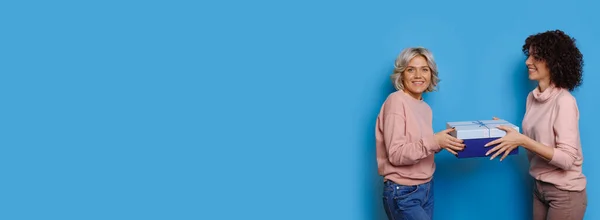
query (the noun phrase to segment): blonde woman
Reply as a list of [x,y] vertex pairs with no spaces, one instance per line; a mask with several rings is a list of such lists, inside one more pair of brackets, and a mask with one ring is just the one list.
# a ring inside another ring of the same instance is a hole
[[435,170],[434,155],[444,149],[456,155],[456,151],[464,149],[463,141],[455,138],[447,134],[453,129],[448,129],[438,133],[433,133],[432,122],[432,110],[422,97],[422,93],[434,91],[439,81],[436,63],[432,54],[428,49],[420,47],[404,49],[395,61],[395,68],[391,78],[397,91],[389,95],[382,106],[376,122],[376,151],[379,173],[384,179],[383,201],[386,213],[389,219],[418,220],[428,220],[433,219],[434,198],[433,189],[433,174]]

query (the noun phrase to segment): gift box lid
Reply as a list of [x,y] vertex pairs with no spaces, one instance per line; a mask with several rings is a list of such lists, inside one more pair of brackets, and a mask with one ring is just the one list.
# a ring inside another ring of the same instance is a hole
[[475,121],[465,121],[451,122],[447,122],[447,128],[455,127],[455,131],[451,132],[450,134],[455,137],[461,139],[466,139],[489,138],[496,138],[503,137],[506,133],[506,132],[496,127],[502,125],[511,127],[520,132],[519,127],[507,121],[503,120],[477,120]]

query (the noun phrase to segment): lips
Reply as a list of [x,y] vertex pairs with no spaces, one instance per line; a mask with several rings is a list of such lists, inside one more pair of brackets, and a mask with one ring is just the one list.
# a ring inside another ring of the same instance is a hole
[[535,68],[528,68],[528,73],[530,73],[530,74],[535,72],[538,70]]
[[412,85],[413,84],[417,86],[420,86],[424,84],[426,82],[422,81],[412,81]]
[[536,70],[538,69],[533,66],[528,66],[528,70],[530,73],[533,72],[538,71]]

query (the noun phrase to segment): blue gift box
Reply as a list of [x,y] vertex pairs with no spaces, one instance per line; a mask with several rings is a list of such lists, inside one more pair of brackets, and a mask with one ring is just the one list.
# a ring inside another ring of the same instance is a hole
[[[503,137],[506,133],[506,132],[496,127],[502,125],[514,128],[515,130],[519,131],[519,127],[512,124],[504,120],[479,120],[475,121],[471,121],[447,122],[447,128],[455,127],[455,130],[449,134],[452,136],[463,140],[466,146],[463,151],[459,151],[457,157],[460,158],[486,157],[486,152],[493,148],[493,146],[485,147],[484,145],[496,139]],[[508,154],[510,155],[514,155],[518,154],[519,148],[516,148]]]

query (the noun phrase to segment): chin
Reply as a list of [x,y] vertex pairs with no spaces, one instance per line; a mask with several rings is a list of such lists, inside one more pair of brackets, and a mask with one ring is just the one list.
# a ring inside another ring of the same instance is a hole
[[538,77],[531,75],[530,74],[528,78],[531,80],[538,80]]
[[416,94],[423,94],[425,91],[425,89],[409,89],[410,92]]

